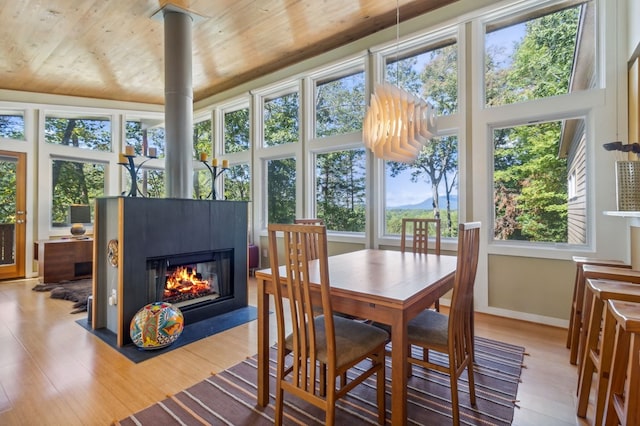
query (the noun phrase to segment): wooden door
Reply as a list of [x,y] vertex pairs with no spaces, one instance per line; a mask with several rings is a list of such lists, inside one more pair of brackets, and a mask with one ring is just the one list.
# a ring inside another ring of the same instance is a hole
[[0,279],[25,278],[25,252],[26,230],[26,154],[0,150]]

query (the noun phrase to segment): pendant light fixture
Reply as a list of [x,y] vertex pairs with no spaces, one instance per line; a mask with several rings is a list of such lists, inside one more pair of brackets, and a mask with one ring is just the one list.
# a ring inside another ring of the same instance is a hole
[[[388,83],[384,83],[375,85],[363,124],[363,138],[365,146],[377,157],[385,160],[409,163],[413,163],[428,140],[436,134],[436,125],[435,112],[431,106],[422,99],[398,87]],[[396,41],[399,45],[399,6],[397,0],[396,9]],[[396,66],[400,60],[396,58]]]

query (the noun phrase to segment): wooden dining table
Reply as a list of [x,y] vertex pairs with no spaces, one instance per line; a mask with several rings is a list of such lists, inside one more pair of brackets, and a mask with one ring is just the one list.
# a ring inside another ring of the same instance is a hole
[[[426,254],[403,253],[399,251],[367,249],[328,257],[332,307],[334,311],[368,319],[391,326],[392,393],[391,420],[393,425],[405,425],[407,420],[407,386],[408,366],[407,359],[409,352],[407,332],[407,323],[421,311],[426,309],[453,287],[457,256]],[[265,407],[269,402],[269,314],[269,298],[273,291],[271,269],[261,269],[254,274],[257,280],[258,332],[258,404]],[[318,260],[309,263],[310,282],[319,284]],[[282,266],[279,273],[284,277],[285,271]]]

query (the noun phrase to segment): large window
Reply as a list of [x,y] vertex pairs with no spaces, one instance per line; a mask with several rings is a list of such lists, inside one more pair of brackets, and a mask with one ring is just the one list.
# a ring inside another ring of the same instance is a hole
[[543,242],[564,243],[568,242],[568,230],[567,159],[558,157],[561,139],[562,122],[551,122],[494,129],[493,133],[494,155],[494,195],[495,215],[494,238],[498,240],[522,240],[534,242]]
[[358,72],[346,76],[316,81],[315,90],[315,110],[316,120],[315,125],[316,137],[323,137],[342,134],[361,130],[365,110],[364,85],[364,72]]
[[248,164],[238,164],[232,166],[225,172],[224,187],[224,196],[226,200],[246,201],[250,201],[250,168]]
[[[207,155],[207,159],[212,158],[212,123],[211,119],[205,119],[195,123],[193,127],[193,146],[194,158],[201,159],[200,155],[203,153]],[[209,170],[203,167],[194,168],[193,198],[198,199],[204,199],[208,197],[211,191],[211,182],[212,176]]]
[[25,140],[25,128],[24,117],[22,113],[15,112],[4,112],[0,114],[0,138],[3,138],[19,140]]
[[264,114],[263,118],[264,138],[264,146],[273,146],[298,142],[299,138],[299,97],[297,92],[294,92],[271,99],[266,98],[264,102]]
[[316,217],[323,219],[327,228],[334,231],[357,232],[365,232],[366,209],[365,184],[366,172],[365,161],[366,157],[364,148],[356,149],[340,151],[317,155],[316,160]]
[[248,151],[250,147],[250,131],[249,108],[244,108],[233,111],[224,111],[224,154]]
[[[588,240],[586,224],[587,189],[586,168],[589,150],[585,149],[586,131],[589,127],[585,118],[566,120],[567,116],[584,114],[585,109],[592,107],[583,98],[574,100],[571,95],[576,92],[594,88],[596,84],[593,2],[587,1],[577,5],[573,1],[518,16],[505,16],[485,25],[485,99],[489,120],[500,124],[489,124],[492,132],[493,208],[493,238],[497,241],[519,241],[531,244],[586,244]],[[517,111],[523,110],[521,114],[510,114],[507,121],[499,112],[494,115],[492,111],[520,102]],[[533,109],[531,101],[546,100],[546,109]],[[550,103],[551,97],[565,96],[564,103]],[[532,111],[537,117],[532,120]]]
[[150,148],[154,148],[158,158],[164,158],[165,152],[165,133],[164,128],[159,126],[157,123],[144,120],[127,120],[125,127],[125,138],[126,144],[134,147],[135,152],[139,155],[147,155]]
[[458,139],[455,135],[433,139],[427,143],[413,164],[394,162],[386,162],[385,185],[386,200],[385,221],[387,234],[400,234],[402,218],[432,218],[436,217],[441,219],[441,234],[445,237],[457,237],[458,211]]
[[69,220],[70,206],[78,204],[91,206],[93,218],[94,199],[104,195],[105,181],[105,164],[77,161],[71,161],[60,159],[53,159],[52,164],[52,198],[51,223],[53,227],[66,227],[71,225]]
[[296,212],[296,161],[292,158],[270,160],[267,161],[267,176],[266,176],[268,212],[268,223],[293,223]]
[[[247,105],[247,101],[243,99],[240,103],[236,103],[222,110],[223,128],[223,152],[228,160],[233,164],[229,168],[224,174],[224,198],[229,200],[246,201],[251,201],[251,169],[250,165],[251,153],[250,128],[251,126],[249,108]],[[273,120],[270,131],[274,131],[278,127]]]
[[48,114],[45,118],[45,139],[48,143],[98,151],[112,151],[111,138],[111,120],[107,117],[85,117],[81,116],[75,117]]
[[410,51],[402,56],[391,54],[386,58],[386,81],[399,87],[427,101],[434,107],[439,115],[448,115],[457,112],[458,106],[457,43],[452,39],[445,39],[428,47]]
[[[125,137],[126,145],[134,146],[134,151],[141,157],[136,160],[136,165],[144,161],[151,151],[155,150],[157,158],[164,158],[165,154],[165,132],[159,120],[132,119],[125,122]],[[148,167],[148,161],[139,170],[137,176],[137,182],[139,193],[143,196],[155,198],[160,198],[165,196],[165,192],[164,171],[160,169],[155,169]],[[126,187],[130,189],[131,181],[131,176],[123,169],[124,176]]]
[[[501,20],[486,26],[485,45],[485,97],[487,106],[504,105],[564,94],[590,87],[595,61],[586,59],[594,57],[595,41],[595,29],[589,15],[593,6],[592,1],[586,1],[582,4],[549,12],[545,10],[546,15],[539,11],[520,17],[515,24],[512,16],[503,20],[509,24],[503,24]],[[580,74],[576,74],[578,63],[573,61],[580,61]]]
[[[401,218],[408,217],[440,218],[442,222],[441,232],[444,237],[457,237],[458,208],[458,136],[453,135],[433,138],[427,142],[414,163],[385,162],[385,204],[384,233],[393,235],[401,233]],[[398,86],[431,104],[440,117],[455,114],[458,109],[457,43],[451,37],[434,42],[430,42],[428,47],[415,48],[400,56],[391,53],[386,60],[386,81]]]

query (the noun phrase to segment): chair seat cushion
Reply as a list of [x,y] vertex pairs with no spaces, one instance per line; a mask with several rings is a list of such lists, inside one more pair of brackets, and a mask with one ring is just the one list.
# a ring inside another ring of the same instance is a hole
[[[345,366],[371,352],[380,345],[388,341],[389,336],[387,332],[377,327],[349,319],[334,315],[334,323],[336,346],[336,361],[338,369]],[[327,353],[324,314],[314,318],[316,330],[317,350],[317,359],[324,363],[327,363]],[[286,339],[286,348],[292,351],[293,343],[293,338],[290,334]]]
[[449,316],[428,309],[419,314],[409,322],[407,331],[409,341],[424,345],[435,345],[446,346],[448,339],[448,326]]

